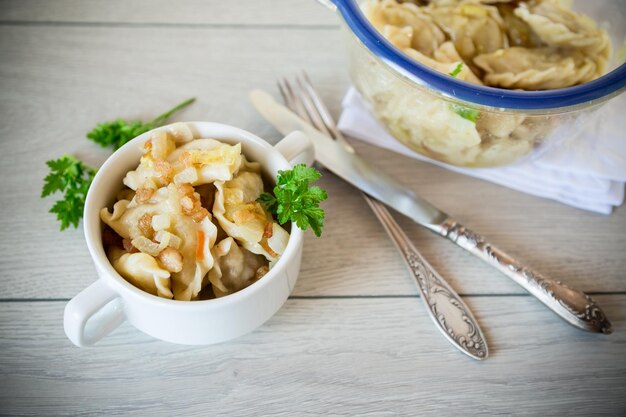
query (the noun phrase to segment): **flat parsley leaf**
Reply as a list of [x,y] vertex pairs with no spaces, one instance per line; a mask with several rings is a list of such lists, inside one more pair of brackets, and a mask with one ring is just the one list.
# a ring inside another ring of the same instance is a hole
[[52,160],[45,162],[51,170],[44,180],[44,184],[41,195],[42,198],[53,194],[59,192],[63,193],[63,199],[56,201],[49,212],[56,214],[57,220],[61,223],[60,228],[62,231],[70,226],[78,227],[79,220],[82,216],[87,192],[97,170],[87,166],[72,156],[66,155],[56,160]]
[[94,129],[87,134],[87,138],[93,141],[103,147],[107,147],[111,146],[116,150],[135,137],[153,128],[149,123],[145,124],[138,121],[131,121],[127,122],[122,119],[116,119],[118,120],[98,124]]
[[318,186],[310,186],[311,183],[321,179],[321,174],[316,169],[308,167],[304,164],[298,164],[290,170],[284,171],[279,171],[276,185],[273,190],[274,195],[267,193],[261,194],[257,200],[271,213],[275,215],[280,224],[284,224],[290,221],[294,222],[298,228],[305,230],[309,226],[317,237],[321,236],[325,215],[324,210],[319,207],[320,202],[327,199],[327,192]]
[[159,126],[163,124],[171,115],[194,102],[196,98],[190,98],[152,120],[146,123],[139,121],[126,121],[122,119],[117,119],[113,121],[98,124],[94,129],[87,134],[88,138],[103,147],[111,146],[116,150],[132,139],[139,135]]
[[480,114],[480,111],[473,109],[460,105],[454,104],[450,104],[450,109],[463,118],[472,122],[475,123],[477,122],[477,119]]
[[[450,104],[449,107],[450,109],[461,117],[474,123],[475,124],[480,113],[479,111],[471,108],[456,104]],[[462,70],[463,66],[463,62],[460,62],[455,68],[449,75],[456,78]]]
[[[72,225],[76,228],[82,216],[87,192],[95,174],[96,170],[83,164],[73,156],[66,155],[58,159],[45,162],[51,171],[45,178],[41,196],[43,198],[58,192],[64,193],[64,198],[53,205],[49,212],[56,214],[57,220],[61,223],[60,227],[62,231]],[[116,150],[135,137],[163,124],[171,115],[194,102],[196,98],[190,98],[152,120],[146,123],[139,121],[126,121],[121,119],[99,124],[87,134],[87,138],[104,147],[112,147]]]
[[458,75],[462,70],[463,66],[463,62],[460,62],[455,68],[452,72],[449,73],[449,75],[456,78]]

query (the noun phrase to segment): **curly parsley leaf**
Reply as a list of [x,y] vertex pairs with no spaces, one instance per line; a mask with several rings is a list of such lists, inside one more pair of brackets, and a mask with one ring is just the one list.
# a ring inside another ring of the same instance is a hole
[[270,213],[276,213],[278,207],[278,203],[276,198],[272,195],[268,193],[263,193],[258,197],[257,201],[263,205]]
[[94,129],[87,134],[87,138],[104,147],[112,146],[115,150],[119,148],[129,141],[137,136],[161,125],[176,112],[186,107],[195,101],[195,98],[190,98],[152,120],[146,123],[139,121],[126,121],[122,119],[117,119],[113,121],[98,124]]
[[49,212],[56,214],[57,220],[61,223],[60,228],[62,231],[70,226],[78,227],[79,220],[82,218],[85,201],[88,189],[95,175],[96,170],[86,165],[71,155],[66,155],[58,159],[45,162],[51,171],[45,177],[41,195],[42,198],[49,196],[58,192],[63,193],[63,199],[56,201]]
[[291,220],[299,228],[305,231],[308,226],[312,229],[316,236],[321,236],[324,223],[325,213],[323,209],[319,207],[320,203],[328,198],[326,191],[318,186],[311,186],[310,184],[320,179],[321,175],[316,169],[308,167],[304,164],[298,164],[290,170],[284,171],[279,171],[276,185],[273,190],[274,195],[267,193],[261,194],[257,200],[271,213],[275,215],[280,224],[284,224]]

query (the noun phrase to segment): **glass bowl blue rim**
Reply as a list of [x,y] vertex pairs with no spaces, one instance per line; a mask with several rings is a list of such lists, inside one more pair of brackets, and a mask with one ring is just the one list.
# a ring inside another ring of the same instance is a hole
[[363,14],[355,0],[329,0],[336,5],[346,23],[352,31],[369,50],[377,56],[394,64],[420,80],[423,84],[442,93],[447,96],[463,100],[475,104],[497,108],[503,108],[523,110],[545,110],[570,107],[594,101],[607,99],[617,94],[626,87],[626,64],[623,64],[609,73],[592,81],[576,86],[552,90],[534,91],[523,91],[509,90],[472,84],[438,72],[407,57],[386,40],[369,22]]

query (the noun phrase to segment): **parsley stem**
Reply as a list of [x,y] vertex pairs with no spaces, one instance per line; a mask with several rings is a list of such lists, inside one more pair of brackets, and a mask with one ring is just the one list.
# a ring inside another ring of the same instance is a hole
[[151,125],[158,126],[176,112],[186,107],[195,101],[195,96],[179,104],[170,110],[158,116],[147,124]]

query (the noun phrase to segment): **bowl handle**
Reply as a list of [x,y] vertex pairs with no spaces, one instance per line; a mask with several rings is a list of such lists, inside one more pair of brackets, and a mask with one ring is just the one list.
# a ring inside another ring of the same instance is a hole
[[287,160],[292,165],[303,163],[309,166],[312,164],[315,158],[315,153],[313,145],[309,138],[303,133],[299,131],[294,131],[281,140],[275,147]]
[[92,345],[118,327],[125,319],[121,301],[118,294],[100,279],[99,279],[70,300],[65,307],[64,316],[64,329],[67,336],[76,346],[82,347]]

